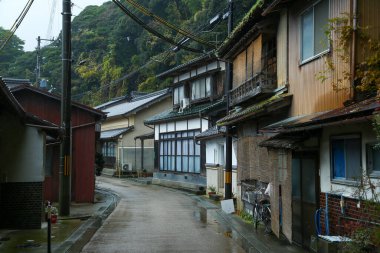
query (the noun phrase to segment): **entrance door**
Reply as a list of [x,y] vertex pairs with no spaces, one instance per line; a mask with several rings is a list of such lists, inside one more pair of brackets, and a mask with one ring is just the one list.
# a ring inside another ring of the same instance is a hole
[[311,235],[315,234],[314,216],[315,212],[318,207],[319,191],[319,178],[317,162],[317,154],[307,154],[303,153],[293,155],[292,164],[292,227],[293,241],[309,249]]

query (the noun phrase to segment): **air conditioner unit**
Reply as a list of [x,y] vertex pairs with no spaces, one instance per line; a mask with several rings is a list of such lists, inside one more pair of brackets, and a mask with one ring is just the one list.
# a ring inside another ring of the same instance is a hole
[[124,165],[123,163],[122,170],[124,172],[128,172],[132,171],[132,163],[125,163]]
[[180,102],[180,108],[184,109],[185,108],[189,107],[190,104],[189,99],[190,98],[183,98]]

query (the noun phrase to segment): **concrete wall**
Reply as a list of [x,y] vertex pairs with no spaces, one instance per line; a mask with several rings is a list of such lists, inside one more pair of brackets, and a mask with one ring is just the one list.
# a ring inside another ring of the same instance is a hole
[[[153,104],[145,109],[141,110],[134,114],[128,116],[130,122],[133,122],[134,130],[125,134],[122,141],[122,147],[135,147],[135,142],[134,137],[154,132],[154,129],[151,128],[144,125],[144,120],[145,120],[155,115],[163,112],[172,108],[172,102],[171,97],[167,97],[161,101]],[[154,147],[154,140],[153,139],[149,140],[144,140],[144,147]],[[137,140],[137,146],[140,146],[140,140]]]
[[34,127],[27,127],[23,125],[22,126],[18,120],[1,120],[3,132],[0,148],[0,156],[1,166],[0,170],[2,182],[44,182],[44,163],[45,159],[44,155],[45,139],[45,134]]
[[168,172],[155,172],[153,176],[153,180],[152,183],[155,184],[163,185],[168,187],[179,188],[183,189],[196,190],[194,191],[200,190],[200,188],[206,189],[206,177],[202,176],[198,174],[191,174],[187,173],[181,174],[177,174]]
[[45,151],[45,133],[33,127],[26,126],[14,115],[10,114],[6,111],[3,111],[0,116],[0,120],[1,124],[0,129],[1,134],[0,153],[0,227],[5,228],[40,229],[41,223],[43,200],[43,191]]
[[[220,166],[215,167],[207,166],[206,167],[207,188],[207,192],[208,191],[210,186],[216,187],[216,190],[218,194],[224,195],[225,172],[225,171],[224,167]],[[232,191],[235,196],[238,196],[237,175],[237,171],[233,169],[232,174]]]
[[130,122],[130,120],[131,119],[120,116],[116,116],[118,117],[109,118],[109,120],[107,117],[106,121],[102,122],[101,125],[101,131],[111,130],[113,129],[124,128],[133,125],[133,122]]

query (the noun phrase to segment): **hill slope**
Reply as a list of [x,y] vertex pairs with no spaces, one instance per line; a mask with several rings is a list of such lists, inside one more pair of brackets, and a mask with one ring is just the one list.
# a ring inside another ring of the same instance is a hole
[[[107,2],[100,6],[88,6],[72,21],[72,91],[73,99],[91,105],[95,105],[134,90],[147,91],[153,91],[166,87],[171,81],[156,80],[155,75],[174,66],[185,62],[201,54],[183,50],[173,50],[173,46],[145,30],[123,12],[112,2]],[[150,11],[177,26],[193,33],[216,46],[220,44],[227,34],[227,20],[219,20],[216,25],[210,25],[210,20],[218,14],[224,14],[227,9],[227,1],[213,0],[141,0],[137,2]],[[15,36],[4,50],[0,52],[0,75],[6,77],[27,78],[35,82],[35,72],[36,52],[24,52],[22,48],[23,42]],[[54,92],[60,92],[61,74],[61,37],[41,50],[42,60],[41,77],[47,79],[50,86],[55,88]],[[181,40],[183,36],[157,22],[150,17],[144,15],[122,1],[125,6],[150,27],[167,37],[177,42]],[[234,14],[235,24],[257,0],[240,0],[235,3]],[[188,41],[185,45],[205,52],[211,49],[195,41]],[[0,41],[8,31],[0,28]]]

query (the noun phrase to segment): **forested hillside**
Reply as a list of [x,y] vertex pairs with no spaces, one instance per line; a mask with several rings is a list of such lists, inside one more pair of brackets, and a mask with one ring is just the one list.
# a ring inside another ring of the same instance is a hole
[[[95,105],[134,90],[147,91],[152,91],[163,88],[169,85],[169,81],[156,80],[155,75],[174,66],[185,62],[202,54],[183,49],[177,50],[170,44],[145,30],[138,24],[123,12],[120,8],[110,1],[105,3],[101,6],[89,6],[73,19],[72,26],[72,93],[73,99],[91,105]],[[140,0],[139,3],[151,12],[180,28],[190,31],[198,37],[212,44],[212,47],[190,40],[183,45],[201,52],[207,52],[218,46],[227,35],[227,19],[222,19],[210,25],[210,21],[218,14],[226,13],[228,6],[228,0]],[[11,41],[0,53],[0,77],[26,78],[35,82],[36,52],[24,52],[22,47],[23,42],[15,35]],[[50,87],[54,87],[53,92],[60,93],[61,81],[61,44],[59,36],[53,43],[41,49],[42,60],[41,73],[41,78],[47,79]],[[184,36],[162,25],[151,17],[140,12],[134,7],[122,1],[123,5],[137,17],[155,31],[177,43],[184,39]],[[234,15],[234,25],[238,22],[257,0],[240,0],[235,2]],[[0,27],[0,41],[9,32]]]

